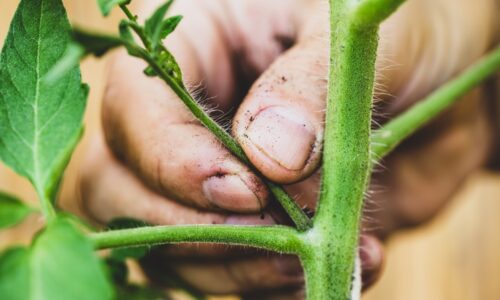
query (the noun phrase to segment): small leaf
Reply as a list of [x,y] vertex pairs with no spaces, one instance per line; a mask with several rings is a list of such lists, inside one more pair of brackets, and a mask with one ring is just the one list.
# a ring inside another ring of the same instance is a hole
[[5,228],[16,225],[26,218],[33,210],[18,199],[14,197],[0,192],[0,228]]
[[147,67],[143,70],[143,72],[144,74],[149,77],[156,77],[158,75],[154,69],[153,67],[149,66]]
[[1,54],[0,79],[0,158],[19,174],[29,179],[36,188],[39,195],[45,200],[53,199],[62,174],[82,133],[82,121],[89,87],[82,84],[79,67],[75,67],[55,84],[48,84],[42,78],[62,57],[70,40],[70,25],[61,0],[22,0],[15,14]]
[[124,40],[131,42],[135,42],[134,41],[133,35],[130,29],[130,21],[126,20],[121,20],[119,27],[120,37]]
[[152,47],[154,50],[161,40],[162,27],[162,23],[167,12],[174,0],[168,0],[166,3],[157,8],[155,12],[146,20],[144,29],[146,34],[149,38],[151,42]]
[[15,300],[19,299],[28,300],[105,300],[113,298],[113,291],[99,259],[95,254],[91,243],[66,220],[56,220],[37,236],[30,248],[16,248],[8,250],[0,257],[0,294],[3,300]]
[[127,51],[131,56],[140,57],[140,53],[135,49],[130,46],[130,45],[134,45],[135,43],[132,32],[131,31],[131,25],[130,21],[126,20],[122,20],[119,25],[119,30],[121,39],[128,42],[128,45],[125,45]]
[[114,7],[114,6],[121,5],[126,5],[130,3],[132,1],[130,0],[99,0],[97,1],[102,14],[105,16],[108,16],[111,11]]
[[173,16],[163,21],[161,27],[161,31],[160,40],[164,39],[174,31],[182,19],[184,17],[180,16]]
[[177,62],[174,57],[165,47],[161,46],[161,48],[160,52],[158,56],[158,60],[162,69],[176,82],[179,86],[184,87],[184,85],[182,79],[182,73],[180,68]]

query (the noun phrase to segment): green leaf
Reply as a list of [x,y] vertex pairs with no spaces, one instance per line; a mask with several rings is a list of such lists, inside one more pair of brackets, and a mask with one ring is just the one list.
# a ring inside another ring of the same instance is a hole
[[164,39],[174,31],[182,19],[183,17],[179,15],[178,16],[174,16],[167,19],[163,21],[161,25],[161,29],[160,40]]
[[89,88],[82,84],[79,68],[76,66],[55,84],[48,84],[42,78],[62,57],[70,40],[70,26],[61,0],[21,0],[14,17],[1,54],[0,79],[0,158],[18,173],[31,181],[46,205],[49,199],[53,198],[62,174],[69,160],[70,156],[82,133],[82,120]]
[[65,300],[69,299],[76,300],[104,300],[113,298],[113,291],[99,259],[95,254],[91,243],[66,220],[57,220],[52,223],[40,234],[36,238],[30,248],[16,248],[8,250],[0,257],[0,293],[2,300]]
[[184,87],[184,85],[182,79],[182,73],[180,68],[177,62],[174,57],[165,47],[161,46],[161,50],[158,56],[158,60],[162,69],[176,82],[179,86]]
[[144,29],[146,34],[150,40],[154,50],[161,40],[162,28],[162,24],[165,16],[168,10],[172,4],[174,0],[168,0],[166,3],[157,8],[155,12],[146,20]]
[[133,43],[134,41],[133,35],[130,28],[130,24],[131,24],[129,20],[121,20],[119,27],[120,36],[122,39],[130,42]]
[[33,210],[18,199],[14,197],[1,192],[0,193],[0,228],[4,228],[16,225],[27,217]]
[[122,20],[119,25],[119,30],[121,39],[129,43],[125,45],[125,46],[129,55],[137,57],[140,57],[140,53],[133,47],[130,45],[136,45],[133,36],[131,29],[132,23],[128,20]]
[[126,5],[130,3],[132,1],[130,0],[97,0],[98,4],[101,11],[104,16],[108,16],[111,11],[114,7],[114,6],[121,5]]

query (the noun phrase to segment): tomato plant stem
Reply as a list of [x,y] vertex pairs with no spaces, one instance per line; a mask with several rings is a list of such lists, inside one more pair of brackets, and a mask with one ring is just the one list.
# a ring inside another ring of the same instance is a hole
[[299,237],[299,233],[292,228],[283,226],[245,226],[223,225],[188,225],[180,226],[160,226],[142,227],[130,229],[115,230],[91,234],[90,237],[97,249],[124,247],[130,246],[153,245],[172,243],[200,242],[201,243],[220,243],[236,245],[250,246],[269,250],[281,253],[296,253],[303,248],[302,241]]
[[500,45],[496,49],[455,78],[436,90],[405,112],[391,121],[381,128],[375,131],[372,137],[372,150],[373,158],[377,160],[381,159],[393,150],[398,144],[417,130],[460,99],[465,94],[484,80],[489,76],[497,72],[500,67]]
[[[378,44],[378,24],[397,8],[397,5],[379,7],[381,3],[397,2],[395,1],[376,1],[330,0],[330,60],[323,158],[322,186],[318,208],[314,220],[314,228],[308,232],[312,256],[302,257],[306,278],[308,299],[320,300],[324,299],[345,300],[351,298],[352,280],[357,249],[363,201],[371,170],[370,153],[371,116],[376,57]],[[371,16],[366,19],[359,17],[366,15],[367,10]]]
[[[158,76],[169,85],[169,86],[176,94],[199,121],[216,136],[221,143],[240,160],[251,168],[256,174],[261,175],[259,171],[252,165],[242,148],[232,136],[214,120],[210,117],[207,113],[183,86],[179,85],[177,81],[166,72],[152,54],[148,51],[149,43],[141,27],[137,25],[131,27],[141,39],[147,50],[140,48],[136,45],[130,44],[127,46],[134,48],[137,53],[153,68]],[[283,187],[264,178],[264,176],[260,176],[263,180],[268,188],[290,217],[299,231],[304,231],[310,228],[312,224],[310,219],[288,194]],[[130,22],[136,22],[136,18],[133,16],[125,5],[120,5],[122,9],[127,16]]]

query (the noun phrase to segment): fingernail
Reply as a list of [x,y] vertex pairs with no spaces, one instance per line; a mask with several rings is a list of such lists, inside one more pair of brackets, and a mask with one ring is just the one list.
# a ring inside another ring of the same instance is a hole
[[284,168],[291,170],[302,170],[305,166],[309,157],[316,139],[314,128],[310,121],[298,110],[277,106],[272,106],[258,113],[250,124],[246,132],[246,136],[259,151],[272,160]]
[[262,205],[256,194],[252,191],[238,175],[234,175],[228,174],[229,175],[212,176],[204,181],[202,187],[204,195],[214,206],[227,210],[237,212],[254,212],[261,209]]

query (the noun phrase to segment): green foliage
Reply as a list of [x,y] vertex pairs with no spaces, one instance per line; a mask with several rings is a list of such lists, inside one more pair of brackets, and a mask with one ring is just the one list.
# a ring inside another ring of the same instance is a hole
[[161,43],[161,41],[174,31],[177,26],[181,20],[183,16],[177,16],[171,17],[165,20],[164,19],[167,13],[173,2],[173,0],[169,0],[164,4],[157,8],[155,12],[147,19],[144,26],[144,30],[146,35],[149,39],[151,44],[151,48],[155,51]]
[[30,248],[19,247],[8,250],[0,256],[0,295],[3,300],[27,300],[31,299],[42,300],[96,300],[113,299],[113,291],[104,272],[102,264],[94,253],[92,244],[66,220],[62,219],[49,224],[46,229],[37,236]]
[[[164,73],[167,76],[180,87],[184,89],[183,77],[182,72],[177,62],[172,54],[165,48],[161,45],[161,49],[156,56],[156,58],[158,65]],[[144,73],[149,76],[158,76],[157,72],[150,66],[144,70]]]
[[[331,31],[337,35],[331,41],[331,55],[323,166],[323,185],[313,229],[310,220],[280,186],[266,180],[267,185],[296,224],[298,229],[282,226],[234,226],[230,225],[152,226],[131,219],[119,219],[110,224],[110,230],[85,236],[79,229],[81,224],[55,214],[52,204],[62,173],[82,131],[82,117],[88,90],[81,82],[78,61],[87,54],[101,56],[117,46],[125,46],[130,54],[149,63],[144,72],[149,76],[157,76],[167,83],[198,119],[235,155],[243,162],[249,164],[247,157],[236,141],[205,112],[191,96],[183,84],[181,70],[174,57],[161,42],[176,29],[182,17],[176,16],[165,19],[172,0],[159,7],[141,26],[126,6],[131,0],[97,0],[101,10],[105,16],[118,4],[128,18],[120,23],[120,37],[75,30],[71,43],[70,26],[61,0],[22,0],[15,15],[0,58],[0,157],[8,165],[33,183],[41,199],[48,225],[35,239],[30,247],[11,248],[0,255],[0,298],[8,300],[110,299],[115,296],[107,274],[117,286],[117,299],[166,299],[161,291],[128,284],[126,259],[141,259],[151,246],[162,243],[204,242],[252,246],[282,253],[296,254],[300,257],[305,270],[308,298],[313,299],[348,299],[352,288],[351,281],[364,191],[370,170],[370,116],[378,24],[395,10],[404,0],[365,0],[361,1],[331,0]],[[387,125],[392,137],[384,137],[389,147],[374,150],[387,152],[411,132],[452,103],[451,99],[473,86],[500,67],[500,54],[499,49],[471,71],[435,93],[424,103]],[[32,210],[13,197],[0,193],[0,228],[13,225],[25,218]],[[95,256],[94,249],[116,248],[106,260],[109,271],[105,273],[104,264]],[[170,275],[165,282],[186,290],[190,289]],[[143,48],[135,42],[132,31],[142,40]],[[203,296],[192,293],[195,298]]]
[[16,225],[17,224],[26,218],[30,214],[34,210],[22,202],[18,199],[10,195],[0,192],[0,229]]
[[178,16],[174,16],[166,19],[162,23],[160,27],[161,30],[160,35],[160,40],[164,39],[171,34],[175,30],[182,19],[183,17],[179,15]]
[[118,5],[125,5],[130,3],[132,1],[130,0],[97,0],[99,7],[103,15],[105,16],[109,15],[109,14],[114,7]]
[[70,39],[70,26],[63,6],[60,0],[22,0],[16,12],[1,54],[0,77],[0,158],[18,173],[32,182],[43,201],[47,202],[53,198],[63,171],[82,132],[82,119],[86,103],[88,88],[81,83],[79,67],[72,68],[65,76],[52,85],[42,80],[44,76],[62,56]]

